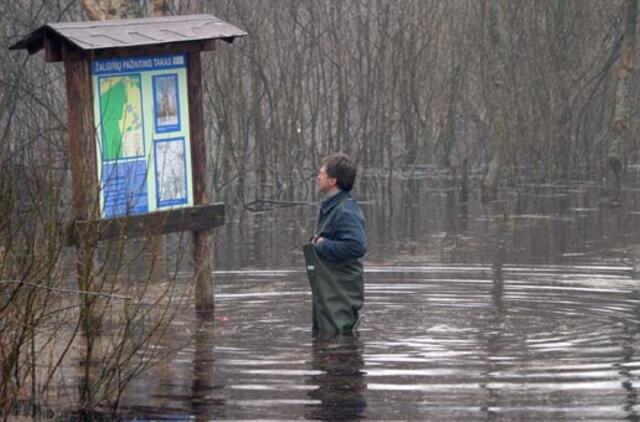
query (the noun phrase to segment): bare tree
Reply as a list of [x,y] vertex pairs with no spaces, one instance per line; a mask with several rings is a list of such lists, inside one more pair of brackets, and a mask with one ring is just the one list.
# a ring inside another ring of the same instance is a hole
[[607,155],[607,160],[610,168],[614,174],[617,190],[619,189],[621,173],[625,165],[625,151],[629,142],[630,129],[630,119],[632,112],[632,81],[631,76],[633,75],[635,59],[635,49],[636,25],[638,4],[637,0],[626,0],[626,17],[625,21],[621,55],[616,73],[617,83],[615,93],[615,102],[612,128],[613,138],[610,143]]
[[506,63],[503,31],[502,26],[502,6],[500,0],[486,0],[484,4],[487,10],[487,21],[489,38],[487,76],[487,82],[488,92],[486,93],[490,126],[491,145],[492,149],[491,157],[486,174],[483,181],[483,188],[486,195],[495,196],[506,152],[508,132],[507,123],[506,68]]

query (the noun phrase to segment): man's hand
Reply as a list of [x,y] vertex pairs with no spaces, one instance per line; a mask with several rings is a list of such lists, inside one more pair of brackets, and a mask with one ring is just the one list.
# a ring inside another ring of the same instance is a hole
[[320,236],[316,235],[312,238],[312,243],[315,244],[321,243],[321,242],[325,240],[326,239]]

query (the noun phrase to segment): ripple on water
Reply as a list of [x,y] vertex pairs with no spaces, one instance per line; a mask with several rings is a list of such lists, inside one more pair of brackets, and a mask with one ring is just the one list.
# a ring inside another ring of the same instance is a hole
[[[229,271],[216,273],[218,315],[224,315],[225,323],[217,321],[207,334],[195,337],[187,351],[193,358],[187,363],[183,354],[171,363],[173,369],[153,369],[146,380],[137,381],[127,400],[131,407],[135,402],[154,403],[160,410],[168,398],[186,415],[212,415],[232,419],[367,419],[452,420],[498,417],[507,420],[534,419],[638,419],[636,385],[640,378],[640,361],[636,352],[640,343],[640,300],[631,268],[622,266],[459,266],[367,267],[365,322],[358,338],[332,340],[310,338],[310,297],[302,270],[263,271]],[[190,339],[190,334],[176,326],[176,337]],[[162,387],[161,379],[172,379],[171,387]]]

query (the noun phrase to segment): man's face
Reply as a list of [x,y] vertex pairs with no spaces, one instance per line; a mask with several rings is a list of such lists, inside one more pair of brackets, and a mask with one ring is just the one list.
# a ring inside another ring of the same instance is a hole
[[327,193],[334,189],[337,185],[337,181],[336,178],[331,177],[327,174],[326,170],[326,166],[322,166],[319,171],[317,178],[319,190],[324,193]]

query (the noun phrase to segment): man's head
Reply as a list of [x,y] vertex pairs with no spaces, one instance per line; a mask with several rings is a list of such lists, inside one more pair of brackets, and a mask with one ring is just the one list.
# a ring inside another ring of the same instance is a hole
[[356,178],[357,170],[355,165],[349,157],[343,154],[335,154],[327,157],[323,160],[317,179],[320,191],[326,194],[331,194],[339,190],[351,191]]

